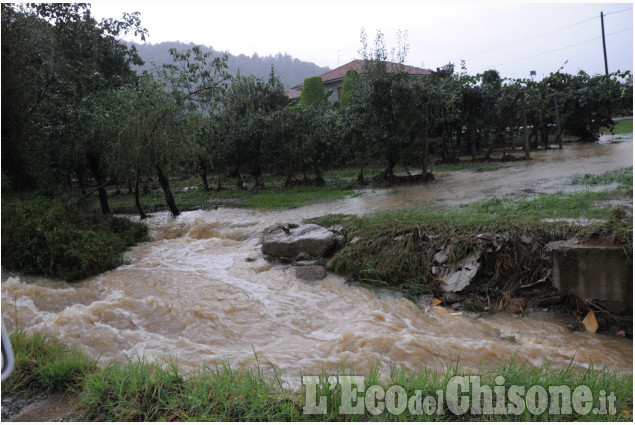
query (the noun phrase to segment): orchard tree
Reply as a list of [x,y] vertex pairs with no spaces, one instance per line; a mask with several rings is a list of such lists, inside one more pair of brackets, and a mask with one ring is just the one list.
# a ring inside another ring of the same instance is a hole
[[406,73],[403,66],[408,48],[400,34],[400,44],[397,51],[392,50],[392,56],[393,62],[388,63],[388,53],[386,49],[382,32],[378,30],[374,47],[368,47],[365,31],[361,30],[361,46],[360,53],[364,61],[363,70],[357,90],[359,91],[355,98],[355,102],[360,102],[365,111],[364,122],[364,137],[372,146],[370,155],[378,155],[383,157],[388,164],[379,177],[385,180],[391,180],[394,168],[400,160],[402,152],[406,151],[411,141],[406,134],[408,125],[408,112],[412,106],[412,98],[410,89],[411,81],[410,75]]
[[195,46],[180,52],[174,48],[168,50],[173,60],[173,64],[164,64],[161,68],[155,69],[158,79],[165,84],[177,105],[185,109],[200,109],[208,113],[214,113],[220,107],[221,101],[231,81],[231,76],[228,71],[228,52],[223,53],[219,56],[214,56],[212,51],[203,52],[200,46]]
[[568,133],[576,136],[583,140],[598,140],[601,127],[613,127],[612,114],[621,110],[625,104],[632,104],[632,88],[625,89],[625,85],[620,81],[627,78],[631,74],[627,72],[618,72],[608,75],[590,76],[581,70],[577,75],[571,75],[558,72],[549,75],[545,82],[558,99],[563,128]]
[[248,166],[250,173],[256,178],[256,186],[260,186],[259,180],[262,174],[263,158],[269,156],[266,140],[269,136],[269,115],[285,106],[288,102],[283,86],[272,67],[269,79],[263,80],[252,75],[248,76],[236,75],[223,100],[223,109],[219,118],[223,120],[226,131],[225,137],[227,153],[234,167],[231,175],[238,178],[238,188],[246,188],[240,173],[243,165]]
[[155,80],[152,75],[144,73],[137,83],[110,90],[96,99],[101,105],[93,116],[91,126],[95,129],[104,129],[99,132],[101,137],[110,140],[110,147],[108,161],[113,172],[124,179],[134,182],[135,192],[135,202],[141,217],[146,217],[139,202],[139,182],[142,177],[157,176],[165,197],[168,207],[174,216],[180,215],[180,211],[176,205],[167,178],[167,171],[190,153],[185,149],[186,123],[183,110],[177,106],[162,84]]
[[125,33],[134,33],[144,39],[147,31],[141,27],[138,13],[124,14],[121,20],[107,19],[97,22],[90,13],[90,4],[45,3],[22,5],[2,4],[2,99],[3,173],[9,177],[16,188],[26,188],[44,184],[57,184],[77,168],[78,163],[72,156],[72,121],[86,96],[99,91],[120,86],[135,79],[136,75],[130,65],[143,63],[134,49],[118,42]]

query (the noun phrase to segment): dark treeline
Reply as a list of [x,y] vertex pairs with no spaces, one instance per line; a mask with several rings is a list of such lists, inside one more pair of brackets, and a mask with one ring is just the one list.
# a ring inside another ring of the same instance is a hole
[[[135,47],[117,42],[126,31],[145,35],[137,14],[125,15],[123,20],[95,21],[88,6],[71,4],[2,5],[2,190],[38,190],[52,194],[76,184],[88,195],[88,182],[96,186],[103,214],[110,213],[104,187],[114,182],[127,183],[142,218],[145,214],[139,199],[140,182],[156,177],[174,216],[180,214],[170,189],[170,175],[199,175],[205,190],[221,190],[225,176],[233,176],[240,189],[262,188],[260,177],[266,174],[285,175],[287,185],[326,184],[323,175],[326,169],[342,166],[360,166],[359,183],[365,184],[369,178],[394,183],[396,165],[410,167],[426,180],[430,155],[450,162],[467,153],[475,160],[490,158],[493,152],[514,147],[522,127],[524,154],[529,157],[530,149],[549,148],[551,138],[561,139],[563,132],[585,140],[597,139],[601,126],[612,126],[611,116],[632,108],[632,87],[621,82],[629,73],[592,77],[582,72],[574,76],[557,72],[540,81],[503,79],[493,70],[474,76],[456,72],[450,63],[429,77],[412,77],[397,66],[387,66],[388,55],[380,32],[370,49],[362,33],[363,73],[347,73],[341,104],[329,105],[319,78],[306,85],[299,102],[289,102],[284,87],[273,66],[265,78],[241,73],[231,76],[228,54],[217,54],[194,45],[184,50],[168,49],[172,63],[156,66],[140,75],[132,68],[142,63]],[[363,175],[367,164],[384,164],[384,171],[376,176]],[[403,65],[407,47],[400,47],[392,61]],[[242,176],[253,175],[256,184],[248,188]]]
[[[271,68],[274,67],[279,78],[285,87],[291,87],[302,82],[305,78],[327,72],[329,68],[319,66],[313,63],[302,61],[287,54],[280,53],[268,56],[260,56],[255,52],[251,57],[243,54],[236,55],[228,54],[228,72],[232,75],[240,74],[251,75],[264,79],[268,78]],[[143,44],[131,43],[127,44],[135,47],[144,64],[134,68],[140,71],[152,71],[152,64],[160,65],[172,63],[172,58],[168,51],[172,49],[183,51],[194,47],[194,43],[170,42],[164,42],[155,44]],[[222,52],[215,51],[210,47],[201,45],[201,50],[206,53],[210,52],[215,56],[222,55]]]

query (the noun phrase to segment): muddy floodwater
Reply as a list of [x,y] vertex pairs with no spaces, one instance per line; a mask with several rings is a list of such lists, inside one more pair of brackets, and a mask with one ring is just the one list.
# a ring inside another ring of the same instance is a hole
[[352,364],[356,372],[367,373],[369,366],[378,361],[386,374],[392,362],[415,370],[424,365],[440,369],[449,361],[459,360],[464,367],[474,368],[512,357],[538,365],[551,360],[553,367],[606,365],[615,370],[632,371],[633,342],[616,336],[569,331],[565,324],[547,312],[534,312],[522,318],[501,313],[486,317],[468,314],[454,315],[423,311],[410,301],[391,293],[349,284],[334,273],[316,284],[297,280],[293,268],[269,265],[261,256],[259,238],[266,225],[332,213],[364,213],[385,209],[437,205],[451,205],[529,189],[539,192],[555,192],[573,177],[591,173],[600,173],[632,164],[632,137],[567,147],[562,151],[532,153],[534,161],[511,164],[491,173],[458,172],[445,175],[436,184],[366,192],[350,199],[280,212],[267,212],[226,208],[210,211],[186,212],[174,219],[166,213],[154,214],[148,221],[152,242],[142,243],[128,251],[129,265],[74,284],[2,272],[2,317],[10,331],[18,327],[54,335],[102,360],[171,356],[185,372],[226,362],[234,366],[255,364],[254,352],[279,368],[286,381],[298,386],[300,375]]

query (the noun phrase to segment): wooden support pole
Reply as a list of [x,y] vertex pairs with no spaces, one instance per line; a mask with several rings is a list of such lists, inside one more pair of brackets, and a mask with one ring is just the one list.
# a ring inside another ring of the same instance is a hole
[[523,125],[524,143],[524,147],[525,155],[526,159],[530,159],[529,135],[527,119],[527,109],[526,94],[523,93]]
[[556,132],[557,130],[556,141],[558,142],[559,148],[560,149],[564,148],[563,147],[562,140],[562,132],[560,118],[558,102],[557,94],[554,94],[553,98],[554,102],[555,111],[556,123]]

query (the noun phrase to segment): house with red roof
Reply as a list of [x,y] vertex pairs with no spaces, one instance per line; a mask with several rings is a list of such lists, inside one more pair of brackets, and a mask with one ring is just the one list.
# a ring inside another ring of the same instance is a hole
[[[329,98],[329,102],[332,103],[339,101],[343,84],[345,73],[349,70],[353,69],[362,75],[364,60],[357,59],[325,73],[320,76],[326,91],[332,90],[332,94]],[[430,70],[391,62],[387,62],[387,67],[389,71],[396,70],[403,70],[409,74],[415,76],[428,76],[434,73]],[[299,98],[302,90],[303,82],[291,88],[286,90],[287,96],[291,99]]]

